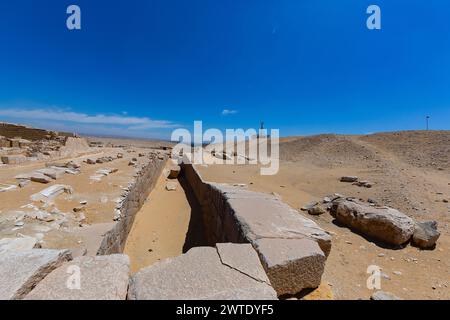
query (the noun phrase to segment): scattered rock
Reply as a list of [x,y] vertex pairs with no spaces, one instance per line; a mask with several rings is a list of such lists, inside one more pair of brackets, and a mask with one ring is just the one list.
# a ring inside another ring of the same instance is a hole
[[321,215],[327,212],[327,211],[324,207],[319,204],[309,209],[308,210],[308,214],[313,215]]
[[168,182],[166,185],[166,190],[169,191],[175,191],[177,188],[177,183],[175,182]]
[[409,241],[414,231],[415,224],[414,220],[397,210],[391,208],[385,207],[380,208],[368,206],[358,201],[341,200],[334,203],[330,213],[340,222],[365,234],[379,240],[392,245],[401,245]]
[[403,300],[389,292],[379,291],[378,291],[371,295],[371,300]]
[[319,204],[317,201],[313,201],[308,203],[302,207],[301,208],[302,211],[307,211],[311,209]]
[[63,193],[73,194],[73,188],[67,185],[63,185],[57,184],[52,186],[51,186],[43,190],[38,193],[34,194],[29,198],[33,201],[49,202],[48,201],[53,199],[59,195]]
[[35,182],[42,183],[46,184],[52,181],[53,180],[49,177],[41,173],[33,173],[30,178],[31,181]]
[[440,232],[437,229],[437,221],[428,221],[416,223],[415,230],[412,239],[412,243],[413,245],[423,249],[430,249],[435,247],[436,242],[440,236]]
[[359,179],[358,178],[357,176],[344,176],[340,178],[341,183],[342,182],[346,182],[350,183],[355,182]]
[[366,181],[356,181],[358,182],[354,182],[353,185],[356,185],[360,187],[371,188],[373,185],[373,183]]
[[30,180],[21,180],[18,185],[19,185],[20,188],[24,188],[26,186],[30,183]]
[[81,206],[73,208],[73,212],[80,212],[84,210],[86,208],[84,206]]

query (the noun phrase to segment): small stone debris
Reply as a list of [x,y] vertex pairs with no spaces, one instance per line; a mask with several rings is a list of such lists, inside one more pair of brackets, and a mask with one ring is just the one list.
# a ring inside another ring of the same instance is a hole
[[3,192],[11,191],[17,189],[17,186],[16,185],[2,184],[0,182],[0,193]]
[[309,209],[308,210],[308,214],[313,215],[321,215],[327,212],[325,208],[319,204]]
[[174,182],[168,182],[166,185],[166,190],[169,191],[175,191],[177,188],[177,184]]
[[372,295],[370,299],[373,300],[403,300],[389,292],[379,291],[378,291],[373,294]]
[[358,177],[356,176],[342,176],[340,179],[341,182],[345,182],[350,183],[356,182],[358,179]]
[[428,221],[416,223],[415,230],[412,239],[412,243],[413,245],[422,249],[431,249],[435,247],[436,241],[440,238],[440,233],[437,229],[437,221]]
[[83,206],[79,206],[74,208],[73,207],[73,212],[80,212],[84,210],[86,208]]
[[33,195],[29,198],[33,201],[40,201],[45,203],[63,193],[73,194],[73,189],[71,186],[65,185],[61,185],[57,184],[47,188]]
[[313,201],[308,203],[302,207],[301,208],[302,211],[308,211],[308,210],[313,208],[314,207],[319,204],[317,201]]
[[359,186],[359,187],[372,188],[373,184],[373,183],[366,181],[356,181],[358,182],[354,182],[353,185]]
[[31,181],[45,184],[49,183],[53,180],[51,178],[41,173],[35,173],[31,175],[30,179]]
[[92,158],[88,158],[87,160],[86,158],[86,163],[89,164],[93,165],[94,163],[95,165],[97,160]]

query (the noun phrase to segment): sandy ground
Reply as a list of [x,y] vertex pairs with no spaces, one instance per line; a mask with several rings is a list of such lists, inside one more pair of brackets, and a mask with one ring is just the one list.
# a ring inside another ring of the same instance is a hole
[[174,191],[169,191],[165,188],[167,183],[166,172],[163,172],[154,188],[141,209],[137,214],[131,230],[127,239],[124,251],[130,258],[131,264],[131,270],[133,273],[144,267],[148,266],[163,259],[177,256],[185,252],[186,238],[188,232],[191,214],[191,207],[185,193],[178,180],[169,180],[177,184],[177,189]]
[[[311,200],[318,200],[329,194],[337,193],[366,199],[371,198],[381,203],[398,209],[419,221],[433,219],[438,221],[441,234],[436,250],[424,251],[410,246],[397,250],[382,247],[342,226],[338,226],[328,213],[319,217],[308,216],[333,235],[331,254],[328,259],[321,289],[313,294],[317,298],[354,299],[368,299],[373,292],[366,287],[368,265],[381,266],[384,276],[381,289],[391,292],[404,299],[450,299],[450,207],[443,200],[450,199],[450,132],[424,133],[413,132],[397,134],[383,134],[371,136],[340,136],[328,135],[304,138],[289,138],[280,143],[281,164],[279,174],[272,176],[260,176],[258,167],[241,165],[222,165],[198,166],[203,178],[210,181],[228,183],[245,183],[250,190],[279,194],[285,202],[298,209]],[[338,181],[342,175],[354,175],[374,183],[374,187],[367,189]],[[328,288],[334,293],[329,295]]]

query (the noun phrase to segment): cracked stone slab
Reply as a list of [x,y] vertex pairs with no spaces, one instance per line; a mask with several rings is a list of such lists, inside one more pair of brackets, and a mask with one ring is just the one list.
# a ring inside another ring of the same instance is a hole
[[4,300],[21,299],[27,294],[43,279],[51,272],[65,262],[71,260],[71,255],[69,250],[31,249],[33,250],[15,251],[5,251],[0,254],[0,300]]
[[235,269],[255,279],[256,280],[270,284],[270,281],[267,276],[262,266],[257,253],[253,248],[251,244],[243,244],[221,243],[217,243],[216,246],[218,253],[222,263]]
[[[28,300],[126,300],[129,277],[130,263],[128,256],[121,254],[112,254],[114,255],[89,257],[90,256],[81,256],[61,266],[52,272],[33,289],[25,298]],[[79,275],[79,282],[73,277]]]
[[[246,257],[241,266],[236,254],[233,260],[231,255],[224,254],[233,267],[223,264],[218,253],[218,249],[210,247],[197,247],[191,249],[187,253],[177,257],[164,260],[146,268],[142,269],[131,278],[129,288],[128,297],[132,300],[159,300],[164,299],[173,300],[177,299],[186,300],[203,299],[222,300],[258,300],[277,299],[277,295],[274,289],[265,282],[260,281],[238,270],[246,270],[249,262],[256,267],[254,259]],[[259,275],[261,271],[253,271],[253,275]],[[235,244],[235,249],[240,251],[239,244]],[[229,249],[222,246],[222,253]],[[251,249],[247,245],[241,251]]]
[[316,242],[310,239],[270,239],[265,238],[256,240],[255,247],[259,254],[271,283],[279,295],[290,294],[295,294],[306,288],[315,288],[319,286],[321,281],[321,277],[324,271],[326,259],[325,255]]
[[327,257],[331,249],[331,236],[321,228],[313,221],[303,216],[296,210],[291,207],[274,196],[255,192],[242,190],[232,187],[220,185],[214,185],[224,193],[242,229],[245,233],[246,238],[251,242],[261,238],[300,239],[311,239],[317,242]]

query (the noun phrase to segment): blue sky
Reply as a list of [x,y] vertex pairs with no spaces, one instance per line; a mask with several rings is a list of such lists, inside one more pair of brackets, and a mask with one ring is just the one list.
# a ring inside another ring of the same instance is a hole
[[[311,134],[327,132],[346,133],[363,133],[424,128],[426,115],[431,115],[430,124],[432,129],[450,129],[450,1],[388,0],[244,0],[130,0],[126,1],[82,0],[63,1],[43,0],[17,0],[0,2],[0,120],[92,134],[165,138],[177,127],[192,127],[194,120],[202,120],[204,128],[256,128],[263,119],[269,128],[279,128],[282,136]],[[371,4],[380,5],[382,12],[382,30],[372,32],[366,28],[366,8]],[[66,8],[71,4],[80,5],[82,13],[82,31],[69,31],[66,27]]]

